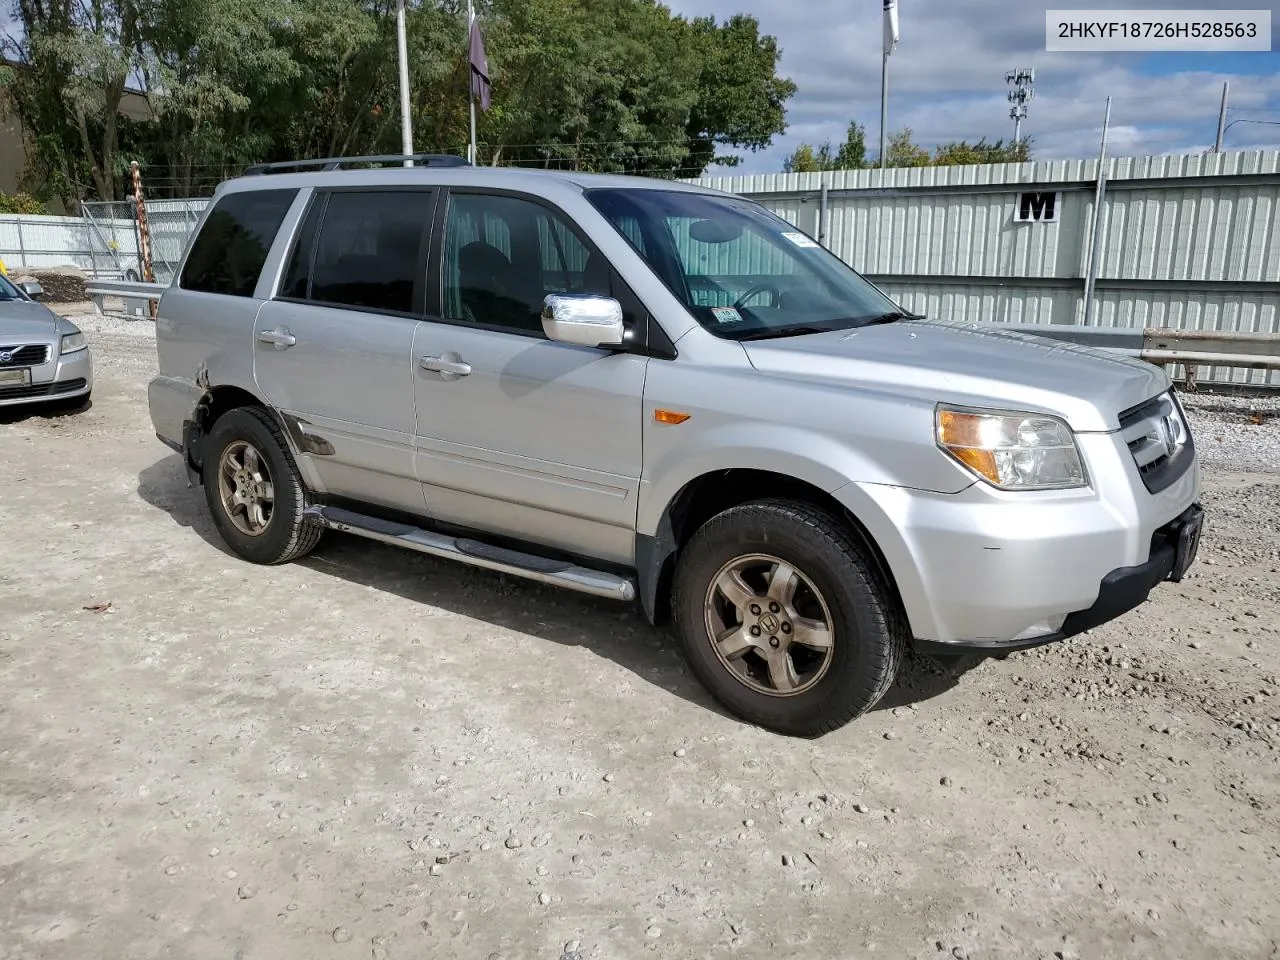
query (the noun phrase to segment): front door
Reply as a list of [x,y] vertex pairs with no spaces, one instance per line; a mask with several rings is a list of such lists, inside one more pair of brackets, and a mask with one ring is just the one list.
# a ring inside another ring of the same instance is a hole
[[530,198],[455,190],[448,200],[438,274],[430,282],[441,281],[440,315],[420,325],[413,346],[417,426],[417,466],[431,514],[440,519],[621,564],[633,561],[636,505],[641,466],[642,400],[647,357],[553,343],[541,333],[542,298],[553,292],[611,293],[612,271],[560,213]]
[[435,200],[432,190],[337,190],[316,193],[296,241],[276,298],[262,306],[255,327],[255,377],[268,402],[280,410],[303,453],[309,457],[327,493],[418,513],[424,512],[422,490],[415,473],[413,449],[415,426],[412,354],[415,331],[421,317],[426,238]]

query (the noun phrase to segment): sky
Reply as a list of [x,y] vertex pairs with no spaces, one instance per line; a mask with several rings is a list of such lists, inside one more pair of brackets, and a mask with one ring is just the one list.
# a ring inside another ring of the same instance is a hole
[[[1205,151],[1214,145],[1224,80],[1231,83],[1226,149],[1280,148],[1280,127],[1236,120],[1263,120],[1280,124],[1280,52],[1135,54],[1046,53],[1045,13],[1048,8],[1131,9],[1141,7],[1213,9],[1269,8],[1276,0],[1215,0],[1109,3],[1105,0],[900,0],[900,44],[890,60],[889,131],[909,126],[924,147],[955,140],[1012,138],[1005,72],[1019,68],[1036,69],[1035,93],[1022,133],[1033,138],[1034,156],[1040,160],[1097,156],[1107,95],[1114,97],[1108,155],[1118,156]],[[747,155],[733,173],[776,172],[799,143],[842,142],[848,122],[855,119],[867,127],[869,153],[878,153],[883,5],[875,0],[663,0],[676,12],[691,16],[753,14],[764,32],[776,36],[783,51],[780,71],[799,85],[788,109],[788,130],[767,150]],[[1280,11],[1273,10],[1273,50],[1280,50]]]

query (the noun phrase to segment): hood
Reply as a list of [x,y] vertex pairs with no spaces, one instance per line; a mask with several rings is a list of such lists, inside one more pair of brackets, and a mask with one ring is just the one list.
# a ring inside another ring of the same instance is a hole
[[1165,371],[1140,361],[1050,339],[973,324],[931,321],[901,321],[852,330],[742,343],[752,364],[761,372],[811,380],[824,380],[895,393],[923,401],[1048,413],[1064,418],[1076,431],[1091,432],[1118,430],[1118,415],[1169,388]]
[[24,300],[0,300],[0,344],[8,345],[24,338],[34,338],[45,341],[56,333],[59,317],[45,306],[37,302]]

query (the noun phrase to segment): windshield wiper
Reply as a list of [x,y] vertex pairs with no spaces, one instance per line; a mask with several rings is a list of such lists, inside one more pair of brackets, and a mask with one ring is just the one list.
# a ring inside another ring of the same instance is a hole
[[926,316],[896,311],[868,318],[843,318],[831,321],[821,326],[811,325],[758,330],[750,332],[736,338],[739,342],[791,337],[823,333],[828,333],[847,328],[850,324],[859,327],[896,322],[902,320],[925,320]]
[[874,317],[864,319],[858,324],[861,326],[866,326],[891,323],[903,320],[923,320],[927,318],[923,315],[912,314],[900,311],[894,311]]
[[736,338],[740,342],[747,341],[782,338],[832,332],[832,327],[805,326],[774,329],[768,329],[755,331]]

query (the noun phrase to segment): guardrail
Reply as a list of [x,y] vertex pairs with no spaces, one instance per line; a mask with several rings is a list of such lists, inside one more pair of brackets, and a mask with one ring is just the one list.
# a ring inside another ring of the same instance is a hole
[[[167,284],[145,282],[141,281],[94,279],[85,285],[85,293],[92,301],[98,314],[122,315],[129,319],[150,320],[154,317],[153,306],[168,288]],[[106,302],[109,298],[123,301],[123,308],[119,310],[108,310]]]
[[1103,328],[1068,325],[993,325],[992,326],[1102,349],[1138,358],[1158,366],[1179,365],[1184,367],[1187,386],[1194,389],[1197,367],[1223,367],[1280,370],[1280,334],[1150,328],[1143,329]]

